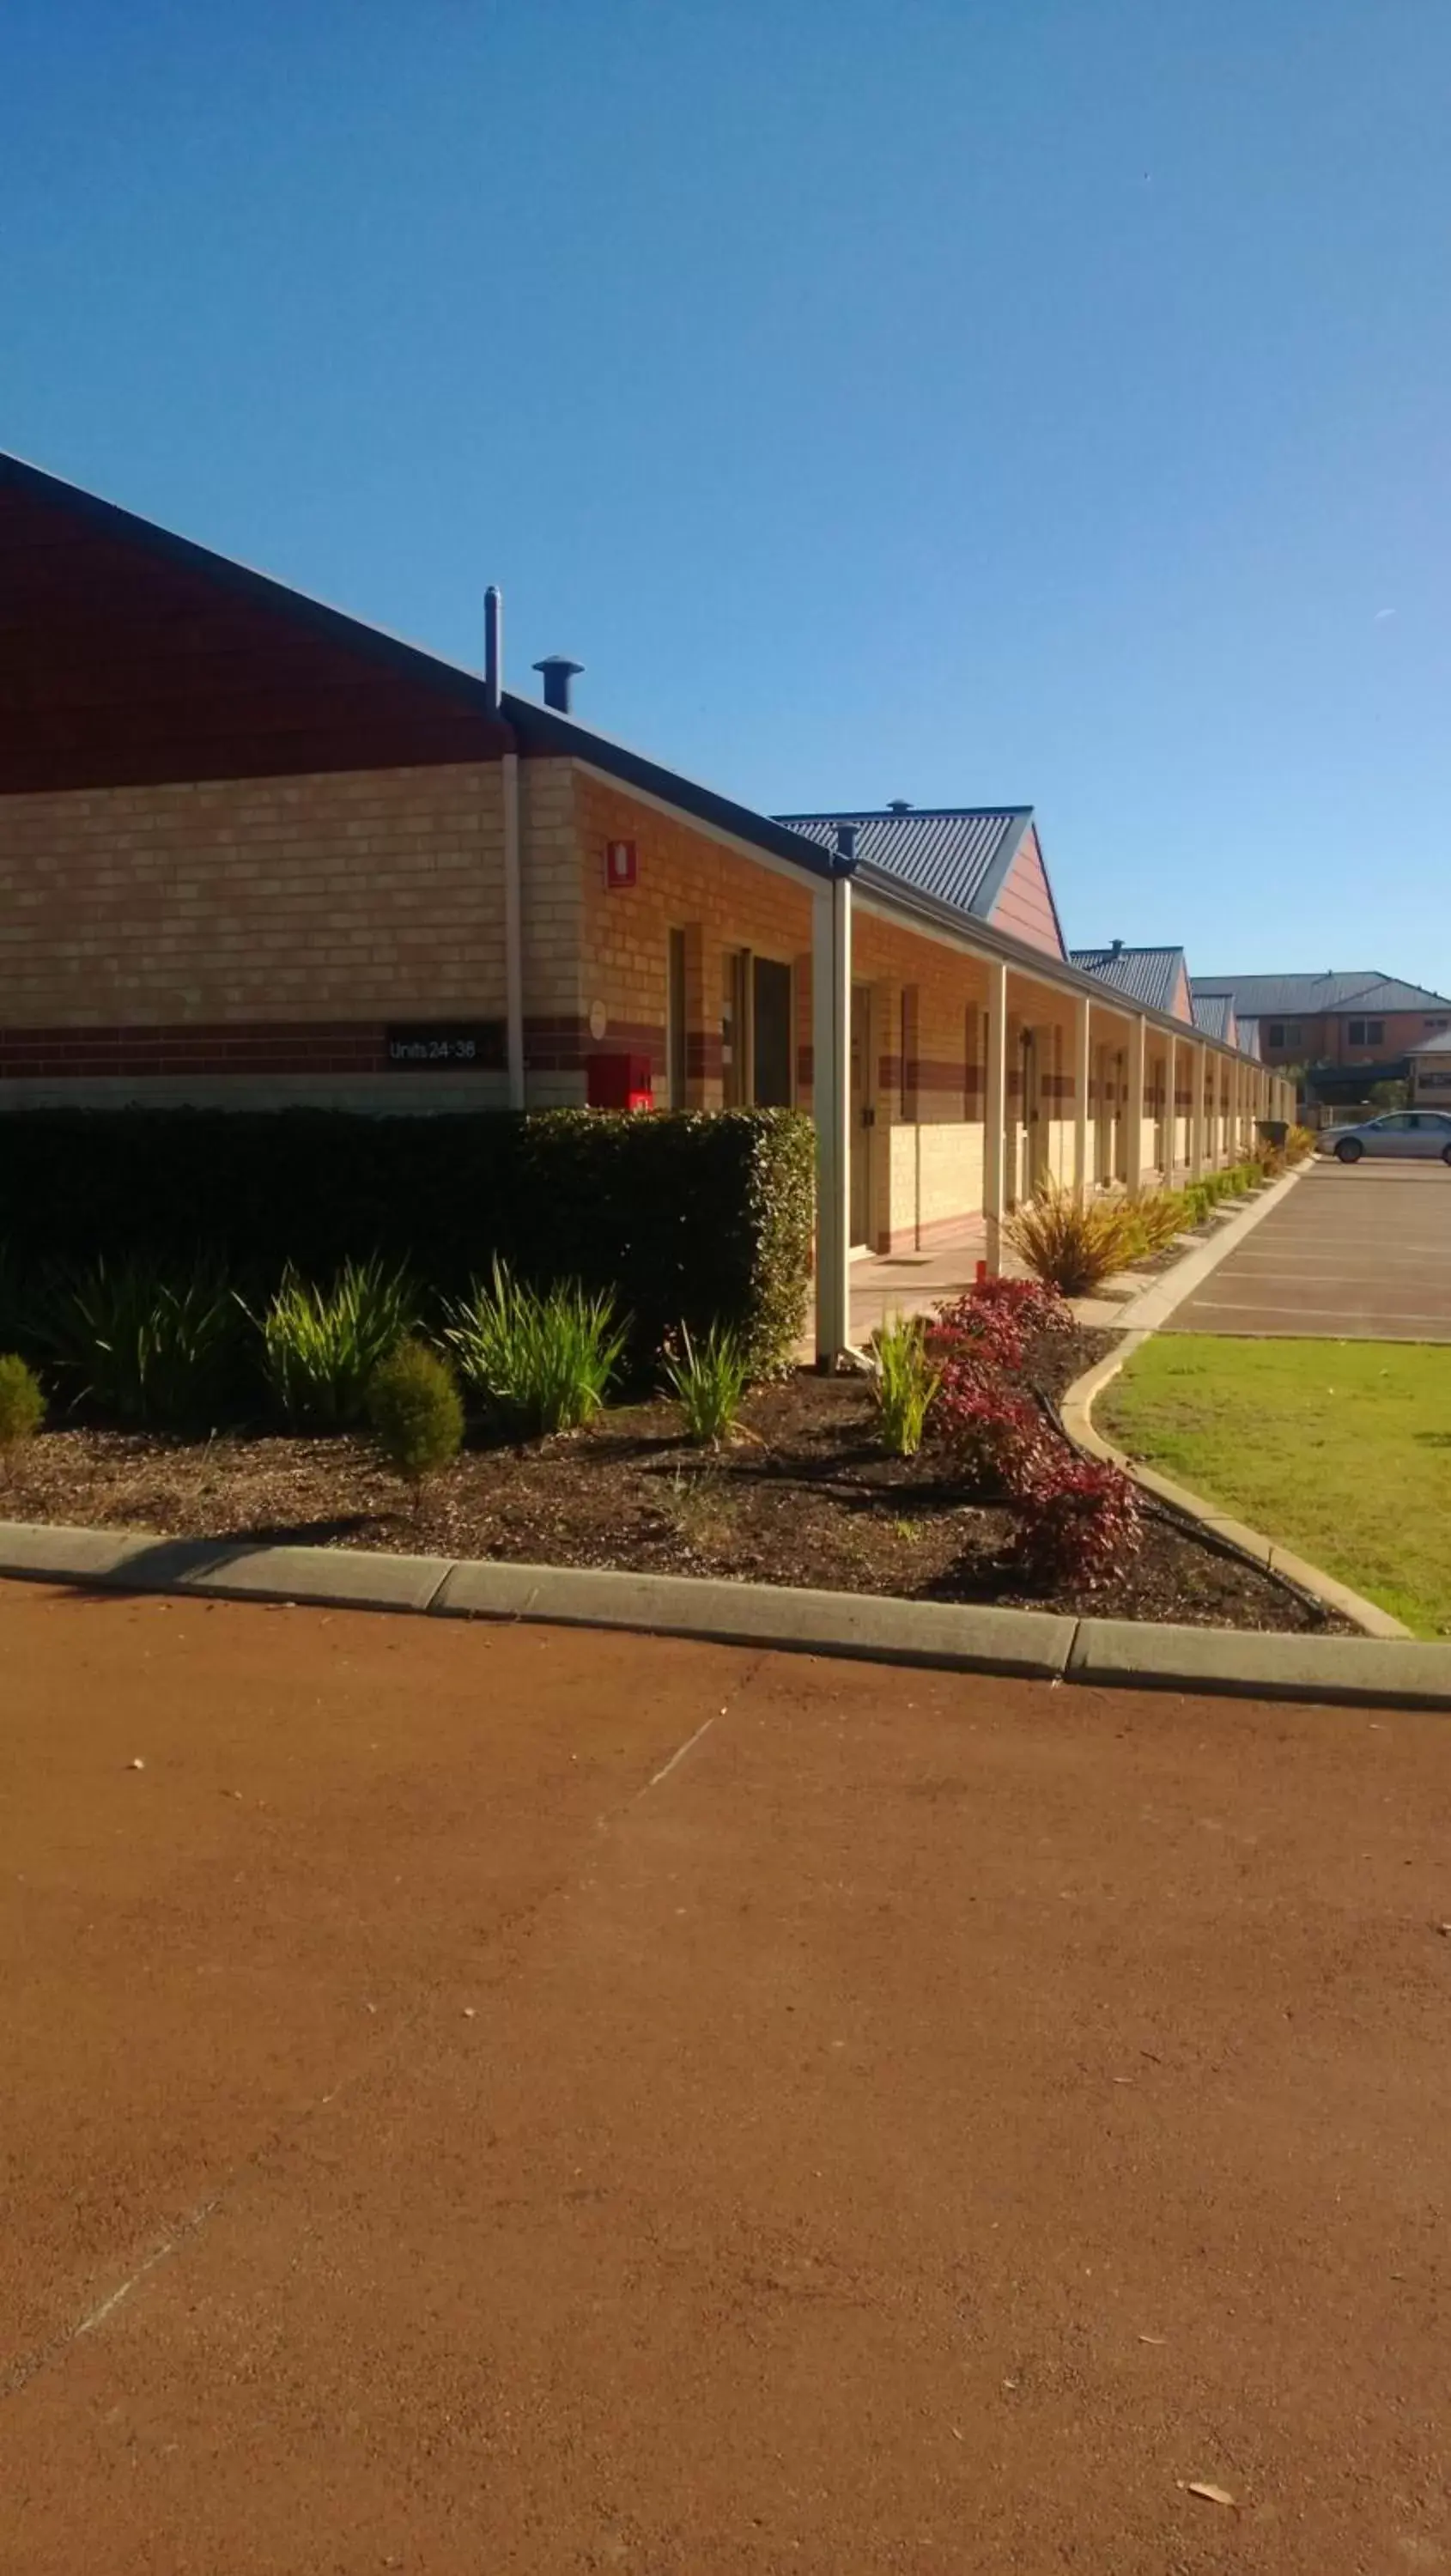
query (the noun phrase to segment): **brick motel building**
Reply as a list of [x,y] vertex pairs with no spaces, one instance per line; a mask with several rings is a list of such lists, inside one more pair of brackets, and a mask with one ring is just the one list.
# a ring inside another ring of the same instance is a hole
[[819,1352],[845,1346],[850,1252],[932,1247],[983,1218],[994,1261],[1002,1212],[1049,1174],[1084,1189],[1206,1169],[1245,1148],[1257,1117],[1290,1115],[1284,1081],[1194,1017],[1185,984],[1156,1004],[1068,959],[1032,811],[1018,806],[768,818],[594,733],[569,710],[571,664],[543,664],[544,703],[504,688],[497,595],[491,593],[483,677],[404,644],[15,460],[0,458],[0,1111],[27,1105],[306,1105],[424,1113],[634,1100],[705,1111],[742,1103],[800,1104],[817,1124]]

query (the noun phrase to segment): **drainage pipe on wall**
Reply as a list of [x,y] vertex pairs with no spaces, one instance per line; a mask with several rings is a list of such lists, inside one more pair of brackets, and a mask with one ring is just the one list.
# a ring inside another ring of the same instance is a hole
[[[506,728],[509,745],[502,758],[504,936],[507,1094],[511,1110],[525,1107],[523,996],[522,905],[519,762],[512,728]],[[485,599],[486,660],[485,678],[487,706],[492,719],[502,724],[502,598],[498,587],[490,584]]]

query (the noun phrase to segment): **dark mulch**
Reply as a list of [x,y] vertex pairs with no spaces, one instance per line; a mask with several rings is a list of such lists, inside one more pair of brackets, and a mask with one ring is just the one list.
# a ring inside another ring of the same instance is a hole
[[[874,1445],[874,1408],[863,1380],[800,1374],[749,1399],[742,1436],[720,1454],[702,1453],[681,1440],[675,1409],[657,1401],[611,1410],[588,1431],[520,1448],[473,1446],[413,1504],[361,1438],[220,1437],[204,1445],[79,1427],[45,1432],[0,1470],[0,1514],[11,1519],[145,1527],[169,1535],[257,1539],[713,1576],[955,1602],[1001,1601],[1138,1618],[1257,1629],[1318,1629],[1334,1624],[1254,1567],[1153,1516],[1138,1559],[1104,1590],[1041,1602],[1013,1586],[1001,1563],[1014,1524],[1007,1508],[965,1502],[940,1451],[907,1462],[883,1457]],[[1029,1371],[1038,1390],[1054,1400],[1107,1348],[1110,1336],[1081,1332],[1041,1339]]]

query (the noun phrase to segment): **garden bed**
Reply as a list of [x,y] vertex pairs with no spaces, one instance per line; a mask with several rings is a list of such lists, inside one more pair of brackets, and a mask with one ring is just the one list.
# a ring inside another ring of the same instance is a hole
[[[473,1445],[411,1500],[364,1437],[225,1436],[201,1442],[91,1428],[54,1428],[13,1453],[0,1473],[0,1514],[19,1520],[146,1528],[171,1536],[229,1537],[718,1577],[949,1602],[993,1602],[1242,1629],[1322,1630],[1339,1626],[1252,1566],[1151,1514],[1140,1552],[1096,1590],[1033,1595],[1004,1568],[1014,1522],[1008,1506],[966,1501],[940,1448],[906,1460],[882,1455],[867,1383],[800,1372],[747,1398],[737,1437],[718,1451],[701,1451],[681,1438],[679,1409],[660,1400],[612,1408],[585,1430],[521,1446]],[[1081,1332],[1042,1336],[1030,1355],[1028,1380],[1053,1400],[1109,1346],[1112,1336]]]

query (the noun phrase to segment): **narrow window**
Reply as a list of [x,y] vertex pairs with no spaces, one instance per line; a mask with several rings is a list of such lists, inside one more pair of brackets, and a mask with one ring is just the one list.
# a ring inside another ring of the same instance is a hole
[[792,982],[790,965],[758,956],[752,960],[753,975],[752,1010],[752,1096],[756,1105],[788,1107],[792,1099]]

